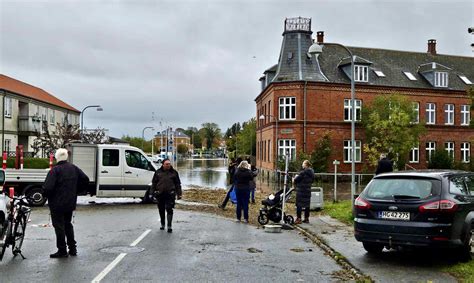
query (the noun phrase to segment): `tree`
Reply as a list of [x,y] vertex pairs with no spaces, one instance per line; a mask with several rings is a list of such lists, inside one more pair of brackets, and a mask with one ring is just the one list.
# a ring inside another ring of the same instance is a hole
[[187,145],[185,144],[178,144],[177,149],[177,151],[178,153],[183,155],[188,153],[188,149],[189,150]]
[[316,142],[315,150],[311,154],[310,161],[314,170],[319,173],[328,171],[328,162],[332,152],[332,148],[330,134],[331,133],[327,132]]
[[431,157],[428,164],[428,168],[431,169],[452,169],[453,167],[453,160],[452,158],[446,150],[442,149],[438,149],[432,153]]
[[236,136],[238,145],[238,149],[241,153],[250,155],[254,156],[256,153],[256,118],[252,118],[248,121],[243,123],[242,125],[242,129]]
[[41,150],[43,150],[43,154],[52,153],[59,148],[63,148],[69,143],[77,141],[80,141],[80,134],[79,125],[75,125],[67,124],[66,121],[56,124],[56,131],[51,133],[49,132],[48,121],[42,121],[42,133],[38,132],[35,133],[36,137],[32,145],[33,150],[35,155]]
[[[140,148],[145,152],[151,152],[151,141],[149,140],[144,140],[143,138],[139,137],[133,137],[126,135],[127,136],[122,136],[121,140],[127,141],[130,145],[135,147]],[[142,147],[143,145],[143,149]]]
[[94,144],[102,144],[109,143],[109,141],[105,131],[105,129],[98,128],[94,130],[90,130],[83,132],[82,137],[82,141],[83,143]]
[[406,162],[410,150],[418,145],[420,136],[425,132],[425,128],[423,124],[418,121],[418,114],[414,108],[413,103],[403,96],[395,94],[395,95],[378,95],[371,104],[364,108],[362,115],[362,123],[365,127],[366,141],[364,145],[364,151],[371,166],[376,166],[381,153],[388,153],[388,157],[393,160],[397,161],[396,164],[399,169],[403,168]]
[[201,138],[205,141],[205,145],[207,149],[211,149],[220,138],[221,136],[221,132],[217,124],[208,122],[202,124],[202,128],[200,130]]
[[202,140],[198,130],[196,127],[188,127],[187,130],[183,131],[186,135],[190,137],[191,141],[192,146],[193,144],[194,149],[198,149],[202,148]]

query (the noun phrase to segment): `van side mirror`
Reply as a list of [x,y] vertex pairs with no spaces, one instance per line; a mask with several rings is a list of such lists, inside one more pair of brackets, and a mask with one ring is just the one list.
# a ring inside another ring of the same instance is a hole
[[2,170],[0,170],[0,185],[3,186],[4,186],[5,180],[5,172]]

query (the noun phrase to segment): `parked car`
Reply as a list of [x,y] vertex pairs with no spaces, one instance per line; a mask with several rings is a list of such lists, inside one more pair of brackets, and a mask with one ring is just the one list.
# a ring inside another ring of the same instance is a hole
[[474,173],[461,171],[440,171],[427,170],[423,171],[403,171],[383,174],[375,176],[355,201],[353,213],[355,238],[362,243],[368,253],[381,253],[384,247],[390,248],[407,246],[416,247],[442,247],[458,249],[460,257],[465,260],[471,259],[473,251],[474,215]]

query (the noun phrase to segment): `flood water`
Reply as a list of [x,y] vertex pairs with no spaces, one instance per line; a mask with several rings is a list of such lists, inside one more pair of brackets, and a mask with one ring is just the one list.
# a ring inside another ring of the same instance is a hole
[[[178,161],[174,168],[178,170],[183,187],[190,187],[195,186],[212,189],[224,189],[228,188],[228,174],[227,170],[228,164],[228,160],[224,159],[184,159]],[[283,184],[279,184],[273,180],[265,179],[257,176],[257,190],[267,194],[269,194],[283,188]],[[333,178],[327,178],[327,181],[315,183],[314,185],[324,188],[324,200],[334,200],[334,183]],[[339,200],[350,199],[350,182],[337,182],[337,194],[336,198]],[[357,189],[356,194],[364,188],[361,186]]]

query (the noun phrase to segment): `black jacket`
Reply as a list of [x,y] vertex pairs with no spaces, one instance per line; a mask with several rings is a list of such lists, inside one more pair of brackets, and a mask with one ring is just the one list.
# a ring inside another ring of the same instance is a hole
[[376,175],[387,172],[392,172],[393,170],[393,166],[392,161],[386,158],[382,158],[384,159],[379,160],[377,168],[375,174]]
[[61,212],[69,212],[76,209],[77,195],[78,191],[85,189],[89,182],[89,179],[81,169],[74,165],[66,161],[59,161],[48,173],[45,181],[43,185],[44,194],[48,199],[48,205],[52,211]]
[[312,168],[304,168],[298,175],[294,180],[296,187],[296,206],[305,208],[306,207],[310,207],[311,191],[311,187],[314,180],[315,176],[314,172]]
[[250,183],[253,179],[253,174],[249,169],[241,168],[237,168],[236,172],[234,176],[234,182],[237,189],[250,189]]
[[150,193],[153,194],[159,195],[163,193],[168,193],[178,195],[176,196],[181,197],[182,193],[181,183],[178,172],[171,167],[169,170],[165,170],[161,166],[155,173],[152,180],[152,185]]

